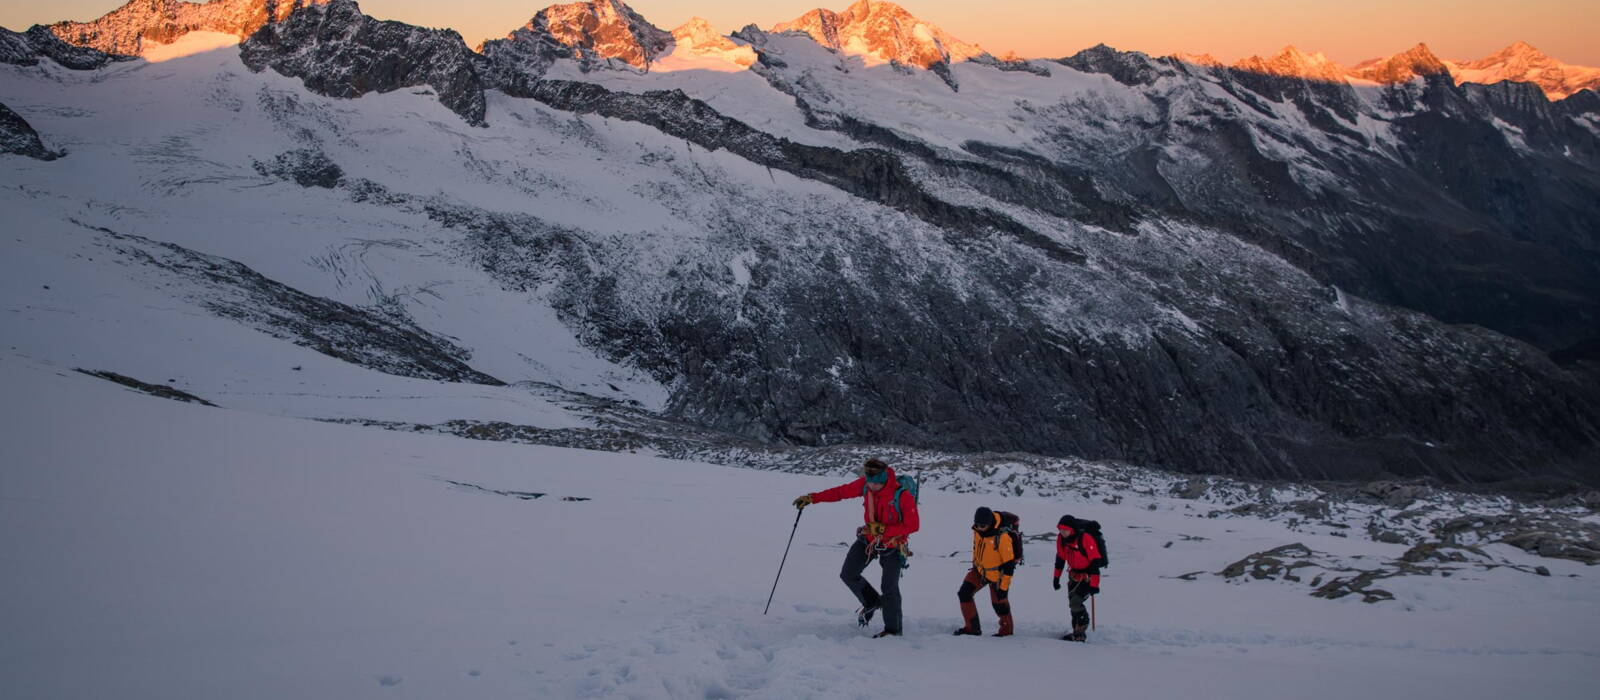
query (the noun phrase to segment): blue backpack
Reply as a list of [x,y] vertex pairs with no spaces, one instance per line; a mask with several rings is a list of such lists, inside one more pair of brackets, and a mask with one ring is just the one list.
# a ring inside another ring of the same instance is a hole
[[[896,474],[898,486],[891,500],[891,504],[902,522],[904,518],[900,503],[900,498],[903,493],[910,493],[913,497],[913,504],[920,505],[920,484],[914,476]],[[863,498],[867,497],[869,493],[867,485],[863,483]]]

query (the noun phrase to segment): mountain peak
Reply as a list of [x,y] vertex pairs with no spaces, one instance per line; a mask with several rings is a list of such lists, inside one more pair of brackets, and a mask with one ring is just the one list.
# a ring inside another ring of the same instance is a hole
[[777,24],[770,30],[774,33],[798,31],[809,35],[821,45],[849,54],[866,57],[869,61],[886,62],[894,61],[923,68],[965,60],[986,54],[979,46],[961,41],[935,26],[922,21],[895,3],[878,0],[859,0],[840,13],[822,8],[815,9],[794,20]]
[[1423,43],[1419,43],[1407,51],[1384,58],[1372,59],[1358,64],[1348,73],[1356,77],[1382,83],[1396,83],[1407,82],[1419,77],[1442,75],[1449,76],[1449,68]]
[[[682,68],[724,70],[747,68],[758,60],[755,53],[751,48],[718,33],[707,20],[695,16],[672,31],[673,46],[655,69],[662,70],[672,70]],[[708,64],[704,59],[719,61],[725,65],[714,68],[715,63]]]
[[191,31],[208,31],[235,35],[242,40],[270,21],[282,21],[300,7],[325,4],[331,0],[213,0],[203,3],[180,0],[132,0],[92,22],[60,22],[49,26],[50,31],[66,43],[97,49],[110,54],[139,55],[144,51],[146,41],[167,45]]
[[1225,65],[1218,59],[1208,53],[1201,53],[1197,54],[1185,52],[1178,52],[1169,55],[1174,59],[1186,63],[1210,67],[1222,67]]
[[1520,40],[1480,60],[1460,63],[1456,64],[1467,68],[1487,68],[1500,65],[1515,65],[1519,67],[1530,67],[1536,65],[1554,62],[1551,57],[1531,45]]
[[1270,58],[1254,56],[1236,62],[1233,67],[1242,70],[1270,75],[1294,77],[1332,82],[1340,82],[1344,80],[1345,69],[1330,60],[1321,52],[1305,53],[1293,45],[1289,45]]
[[671,44],[672,34],[654,26],[624,3],[617,0],[591,0],[566,4],[551,5],[540,11],[523,27],[509,37],[515,39],[519,32],[526,32],[567,48],[574,59],[592,58],[614,59],[643,70]]
[[1505,80],[1538,84],[1550,100],[1558,100],[1584,89],[1600,89],[1600,68],[1595,68],[1565,64],[1523,41],[1518,41],[1503,49],[1477,61],[1452,62],[1448,64],[1453,78],[1459,83],[1467,82],[1489,84]]

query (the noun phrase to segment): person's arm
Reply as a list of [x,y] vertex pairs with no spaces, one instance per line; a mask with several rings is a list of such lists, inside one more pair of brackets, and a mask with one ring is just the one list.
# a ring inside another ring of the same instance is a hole
[[1056,590],[1060,590],[1060,580],[1066,565],[1066,561],[1064,557],[1062,536],[1058,535],[1057,544],[1057,550],[1054,563],[1053,588]]
[[1095,538],[1086,533],[1081,537],[1082,547],[1085,555],[1088,561],[1088,565],[1086,569],[1090,574],[1098,573],[1099,569],[1098,563],[1102,560],[1102,556]]
[[813,502],[819,503],[840,501],[861,496],[864,488],[864,478],[859,478],[848,483],[811,494]]
[[999,585],[1001,591],[1008,591],[1016,565],[1015,551],[1013,545],[1013,538],[1009,534],[997,537],[999,554],[1002,562],[999,569],[1000,575]]
[[900,494],[900,511],[902,515],[901,522],[887,525],[884,534],[885,539],[903,538],[919,530],[920,521],[915,500],[910,491]]

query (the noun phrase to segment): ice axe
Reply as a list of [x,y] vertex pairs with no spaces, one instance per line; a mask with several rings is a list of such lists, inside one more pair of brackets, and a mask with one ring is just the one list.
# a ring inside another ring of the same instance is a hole
[[803,511],[803,507],[797,509],[797,514],[795,522],[782,559],[768,600],[762,615],[766,615],[770,609],[771,602],[775,594],[776,588],[789,551],[793,541]]

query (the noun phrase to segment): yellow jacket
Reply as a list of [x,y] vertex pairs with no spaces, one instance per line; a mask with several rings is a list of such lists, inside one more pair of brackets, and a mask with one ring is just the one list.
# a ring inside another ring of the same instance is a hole
[[1014,561],[1015,556],[1012,538],[1009,533],[999,532],[986,536],[974,531],[973,536],[973,553],[972,560],[973,568],[981,574],[988,582],[1000,584],[1001,590],[1008,590],[1011,576],[1006,565]]

